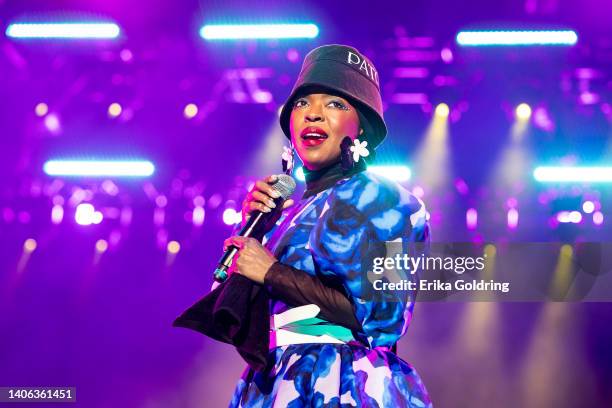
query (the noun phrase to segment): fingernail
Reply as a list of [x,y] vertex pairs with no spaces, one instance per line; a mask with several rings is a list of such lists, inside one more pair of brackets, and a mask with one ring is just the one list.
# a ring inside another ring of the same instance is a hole
[[273,202],[275,201],[269,200],[268,201],[268,206],[272,208],[275,208],[276,206],[277,205]]
[[268,207],[264,207],[263,211],[266,212],[271,212],[271,209]]
[[271,196],[275,198],[276,198],[280,197],[280,193],[278,191],[274,190],[273,192],[272,190]]

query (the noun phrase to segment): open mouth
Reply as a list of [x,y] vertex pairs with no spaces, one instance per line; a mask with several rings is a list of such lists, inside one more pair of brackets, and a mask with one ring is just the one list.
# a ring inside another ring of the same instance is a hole
[[319,145],[325,141],[329,137],[322,129],[315,127],[308,127],[302,131],[301,136],[306,146],[314,146]]

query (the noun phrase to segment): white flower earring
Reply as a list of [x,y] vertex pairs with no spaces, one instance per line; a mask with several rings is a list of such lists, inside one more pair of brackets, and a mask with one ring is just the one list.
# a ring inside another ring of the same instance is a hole
[[370,153],[367,148],[367,141],[360,142],[358,138],[353,140],[349,137],[345,136],[342,141],[340,146],[341,152],[341,165],[344,172],[346,173],[352,170],[355,165],[360,161],[361,157],[367,157]]
[[283,172],[288,175],[291,175],[294,167],[294,151],[292,145],[291,147],[283,146],[283,152],[281,156],[282,160],[282,164]]
[[368,142],[366,141],[361,142],[356,138],[353,142],[353,146],[350,146],[350,150],[352,153],[352,157],[354,162],[358,162],[360,159],[360,157],[368,157],[370,153],[367,148],[367,146]]

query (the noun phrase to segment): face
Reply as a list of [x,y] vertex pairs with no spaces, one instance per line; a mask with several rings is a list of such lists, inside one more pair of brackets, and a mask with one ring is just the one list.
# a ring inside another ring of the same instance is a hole
[[334,163],[340,159],[340,146],[342,139],[347,136],[354,140],[362,131],[359,126],[359,119],[356,109],[344,98],[328,94],[310,94],[295,100],[290,119],[291,140],[298,155],[306,168],[310,170],[318,170]]

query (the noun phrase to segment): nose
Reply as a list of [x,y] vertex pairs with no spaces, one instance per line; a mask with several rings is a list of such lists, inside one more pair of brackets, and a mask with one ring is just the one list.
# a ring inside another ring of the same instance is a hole
[[305,117],[305,121],[308,122],[316,122],[323,121],[323,117],[318,106],[312,106],[307,113]]

